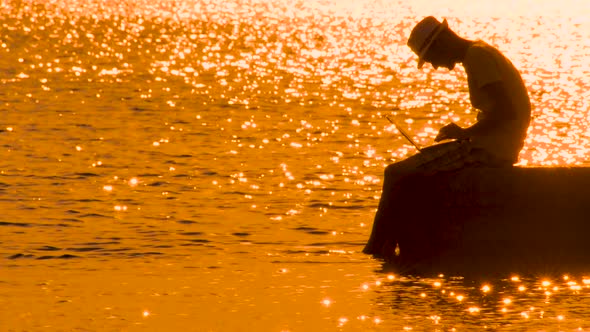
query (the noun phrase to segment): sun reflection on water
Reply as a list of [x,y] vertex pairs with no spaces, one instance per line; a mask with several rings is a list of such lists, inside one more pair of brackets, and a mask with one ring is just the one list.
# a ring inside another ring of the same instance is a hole
[[[0,3],[0,56],[4,122],[1,132],[5,154],[0,190],[7,192],[4,227],[19,227],[5,247],[24,258],[33,244],[22,240],[36,221],[66,225],[56,231],[65,243],[99,243],[108,238],[112,247],[89,251],[99,257],[144,247],[175,251],[182,257],[207,253],[198,259],[216,261],[215,252],[229,255],[197,273],[213,275],[264,266],[254,248],[262,247],[271,254],[274,273],[279,259],[295,260],[309,270],[319,270],[316,259],[331,258],[330,265],[346,271],[354,289],[343,291],[358,297],[344,300],[339,293],[314,296],[308,307],[321,307],[333,326],[375,328],[376,324],[396,326],[393,317],[414,316],[399,324],[405,330],[422,330],[468,319],[477,324],[506,319],[570,324],[575,314],[556,309],[558,301],[572,301],[588,295],[590,279],[573,276],[562,279],[511,277],[509,281],[467,285],[443,276],[425,281],[378,273],[375,280],[356,281],[351,263],[368,260],[357,257],[381,193],[383,167],[417,152],[383,116],[392,116],[422,145],[430,145],[439,128],[450,120],[466,126],[474,122],[475,112],[469,106],[464,72],[459,68],[453,72],[416,69],[416,60],[404,43],[417,16],[429,14],[447,18],[454,29],[469,38],[481,38],[500,48],[521,69],[533,103],[533,119],[520,162],[520,166],[589,165],[590,112],[590,31],[587,1],[543,2],[531,7],[528,2],[500,0],[489,6],[473,1],[445,0],[434,9],[431,1],[419,0],[408,2],[376,1],[193,0],[183,1],[112,0],[8,1]],[[315,285],[327,293],[339,283],[300,277],[272,289],[278,303],[301,293],[309,294]],[[253,307],[237,295],[246,290],[234,288],[206,298],[240,298],[242,307]],[[368,312],[344,311],[359,298],[373,300],[380,305],[354,306]],[[279,263],[281,277],[293,276],[296,268]],[[110,218],[117,220],[99,233],[94,232]],[[63,236],[91,228],[78,238]],[[248,255],[256,256],[256,264],[243,263]]]
[[[552,281],[542,278],[537,279],[529,278],[512,277],[504,280],[496,285],[497,291],[493,291],[491,285],[486,283],[480,285],[481,293],[473,292],[477,289],[468,283],[464,284],[458,280],[443,278],[432,281],[402,277],[398,279],[391,274],[374,282],[372,288],[367,282],[360,287],[365,291],[372,290],[376,295],[389,292],[403,294],[405,287],[420,287],[425,291],[420,294],[420,299],[414,299],[413,305],[419,307],[437,302],[439,306],[431,306],[429,311],[424,312],[423,318],[430,321],[431,325],[438,325],[446,321],[453,321],[460,313],[456,310],[461,307],[463,311],[471,315],[472,319],[489,319],[497,315],[510,315],[512,324],[519,324],[519,318],[524,322],[538,323],[556,321],[567,321],[567,316],[552,307],[562,299],[567,299],[570,295],[583,296],[578,291],[566,292],[571,287],[561,287],[555,284],[571,285],[577,283],[565,278],[561,281]],[[415,326],[406,325],[403,330],[410,330],[424,326],[422,322]],[[547,289],[551,289],[553,300],[548,300]],[[365,322],[369,315],[362,315],[357,318]],[[525,294],[520,291],[521,287],[532,290]],[[447,303],[448,308],[441,307],[440,303]],[[324,300],[324,305],[333,304],[328,300]],[[580,320],[573,319],[572,323],[576,324]],[[339,326],[344,322],[340,318],[338,322]],[[453,324],[444,326],[454,329]],[[395,307],[387,309],[391,310]]]

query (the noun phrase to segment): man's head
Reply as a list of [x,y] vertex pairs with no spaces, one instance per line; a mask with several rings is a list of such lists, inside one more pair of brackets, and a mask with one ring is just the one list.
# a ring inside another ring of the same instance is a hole
[[[434,45],[437,41],[443,32],[449,31],[447,21],[445,20],[441,23],[436,18],[429,16],[420,21],[413,29],[408,40],[407,44],[418,57],[418,68],[421,68],[425,62],[431,62],[436,68],[439,65],[444,66],[450,69],[455,66],[453,62],[452,64],[442,63],[436,64],[432,61],[434,57],[432,56]],[[437,47],[438,50],[441,47]]]

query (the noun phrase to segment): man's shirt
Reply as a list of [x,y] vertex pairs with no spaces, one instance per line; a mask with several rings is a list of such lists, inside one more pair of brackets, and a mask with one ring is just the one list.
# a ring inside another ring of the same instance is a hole
[[[495,48],[482,41],[476,41],[468,49],[463,64],[467,74],[471,105],[479,111],[477,121],[487,121],[492,119],[498,125],[486,134],[472,137],[473,146],[485,149],[497,158],[515,163],[518,159],[519,152],[523,147],[530,121],[531,109],[530,100],[525,86],[519,73],[512,63]],[[501,82],[505,89],[513,110],[511,113],[498,113],[493,108],[494,102],[489,94],[484,91],[483,87],[494,82]]]

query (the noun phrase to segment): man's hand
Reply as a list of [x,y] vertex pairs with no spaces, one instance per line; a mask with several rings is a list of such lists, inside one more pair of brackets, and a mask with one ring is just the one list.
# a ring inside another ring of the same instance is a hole
[[466,137],[465,133],[463,128],[460,127],[454,123],[451,122],[440,129],[438,134],[435,138],[436,142],[447,139],[465,139]]

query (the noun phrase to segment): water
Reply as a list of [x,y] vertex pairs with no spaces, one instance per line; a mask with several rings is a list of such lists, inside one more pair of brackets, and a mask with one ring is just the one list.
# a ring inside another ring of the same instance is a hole
[[451,119],[466,126],[475,118],[469,107],[464,71],[416,70],[416,60],[404,44],[412,25],[425,14],[447,18],[452,28],[468,38],[481,38],[499,47],[521,70],[532,98],[534,119],[521,158],[521,165],[588,165],[589,130],[590,6],[584,1],[536,2],[534,7],[526,1],[496,1],[492,4],[447,0],[436,9],[426,1],[285,1],[281,0],[181,1],[7,1],[0,3],[0,130],[0,308],[0,327],[5,331],[223,331],[494,330],[590,330],[590,278],[561,271],[558,276],[532,275],[468,279],[457,276],[399,276],[382,272],[382,264],[360,252],[368,236],[380,193],[383,166],[416,152],[381,115],[394,115],[421,144],[431,144],[437,130]]

